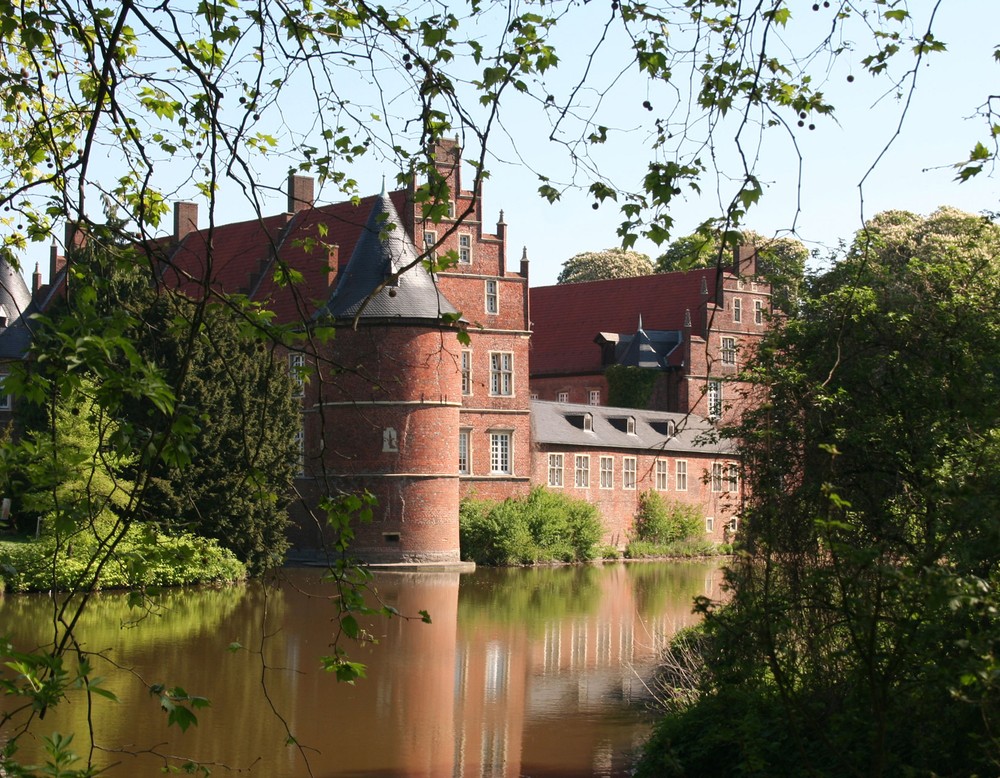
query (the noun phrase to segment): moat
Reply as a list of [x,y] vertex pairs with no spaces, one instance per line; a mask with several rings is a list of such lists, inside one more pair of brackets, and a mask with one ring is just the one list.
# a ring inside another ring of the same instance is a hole
[[[117,668],[95,660],[95,671],[120,702],[97,698],[91,715],[96,739],[95,765],[113,765],[103,776],[152,777],[189,759],[209,764],[213,775],[275,776],[626,776],[651,723],[649,682],[661,647],[678,628],[694,622],[692,599],[699,595],[718,597],[721,575],[714,561],[522,569],[481,569],[473,573],[377,573],[374,580],[382,599],[406,617],[428,610],[432,623],[403,618],[375,621],[367,627],[378,643],[346,644],[352,659],[367,664],[367,678],[349,686],[319,669],[321,655],[329,653],[334,629],[333,587],[321,581],[319,569],[283,569],[280,582],[231,588],[166,592],[149,614],[129,610],[125,593],[100,594],[78,632],[85,651],[102,652]],[[51,641],[52,602],[48,596],[8,596],[0,601],[0,624],[20,651]],[[168,726],[149,684],[177,687],[211,701],[187,732]],[[74,751],[87,754],[87,709],[78,696],[57,707],[31,726],[35,735],[75,732]],[[23,740],[18,756],[23,763],[39,763],[38,740]]]

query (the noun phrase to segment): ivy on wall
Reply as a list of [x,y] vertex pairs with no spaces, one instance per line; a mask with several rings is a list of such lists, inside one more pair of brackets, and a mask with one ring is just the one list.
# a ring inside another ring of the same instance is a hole
[[609,388],[608,404],[615,407],[642,409],[647,409],[657,381],[661,374],[659,370],[621,365],[611,365],[606,370],[605,375]]

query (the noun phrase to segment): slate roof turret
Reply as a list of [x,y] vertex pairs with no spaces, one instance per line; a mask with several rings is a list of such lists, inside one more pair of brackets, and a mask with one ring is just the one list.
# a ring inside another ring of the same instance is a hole
[[28,327],[27,318],[31,301],[31,294],[19,271],[14,268],[5,256],[0,256],[0,360],[23,359],[31,344],[31,333]]
[[352,318],[359,315],[363,319],[439,319],[442,314],[454,314],[458,311],[438,290],[432,276],[420,262],[403,272],[393,282],[388,279],[417,260],[419,253],[409,237],[389,196],[383,191],[376,201],[341,278],[328,302],[317,314],[341,318]]

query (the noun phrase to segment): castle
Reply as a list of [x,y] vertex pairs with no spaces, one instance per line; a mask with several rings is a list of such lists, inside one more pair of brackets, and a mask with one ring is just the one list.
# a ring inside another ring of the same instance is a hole
[[[323,547],[322,531],[312,519],[324,497],[366,488],[377,500],[375,520],[358,527],[352,551],[372,562],[453,563],[460,559],[457,517],[461,498],[506,499],[540,485],[594,502],[605,520],[605,543],[622,547],[627,541],[640,494],[649,489],[697,507],[704,517],[706,537],[721,541],[737,530],[741,496],[738,463],[728,443],[711,434],[719,420],[738,410],[735,371],[762,333],[770,306],[769,288],[757,279],[754,254],[741,250],[732,267],[529,289],[529,263],[525,252],[516,271],[507,271],[507,239],[503,213],[490,232],[484,223],[481,193],[462,188],[461,149],[448,140],[435,147],[435,164],[452,192],[448,218],[425,223],[412,186],[355,202],[315,205],[311,178],[290,175],[286,213],[239,223],[199,227],[197,205],[178,202],[159,268],[162,282],[191,295],[203,294],[206,280],[217,292],[241,294],[270,308],[278,322],[334,329],[333,339],[308,338],[287,354],[302,403],[301,458],[293,542],[300,551]],[[27,345],[23,314],[58,288],[64,261],[53,249],[49,285],[43,288],[37,269],[31,293],[8,266],[0,282],[0,360],[22,358]],[[610,407],[607,369],[614,364],[650,371],[653,389],[643,410]],[[454,251],[458,261],[433,275],[418,258]],[[298,284],[281,282],[295,274]]]

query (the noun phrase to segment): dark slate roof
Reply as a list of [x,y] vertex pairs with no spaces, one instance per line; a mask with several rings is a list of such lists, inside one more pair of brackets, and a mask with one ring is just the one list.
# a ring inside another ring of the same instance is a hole
[[682,335],[680,331],[644,330],[641,326],[634,336],[621,335],[616,348],[616,362],[620,365],[633,366],[656,369],[665,369],[671,365],[671,354],[681,344]]
[[31,295],[20,273],[5,259],[0,256],[0,304],[5,322],[5,326],[0,326],[0,360],[22,359],[29,349],[31,342],[31,332],[28,326],[28,317],[30,313]]
[[[713,426],[703,418],[692,414],[672,413],[600,406],[533,400],[531,404],[532,435],[535,442],[544,445],[575,446],[664,453],[695,452],[703,454],[733,455],[733,446],[730,440],[717,438]],[[592,431],[585,431],[579,421],[584,414],[592,414]],[[625,420],[630,416],[635,418],[635,434],[628,434]],[[663,434],[667,423],[673,421],[674,435]]]
[[439,319],[445,313],[455,314],[457,310],[438,290],[432,275],[419,263],[399,275],[396,281],[375,292],[391,276],[414,262],[419,254],[403,226],[392,200],[384,193],[376,199],[366,225],[362,230],[346,268],[327,304],[318,314],[339,318],[349,318],[359,315],[363,318]]

